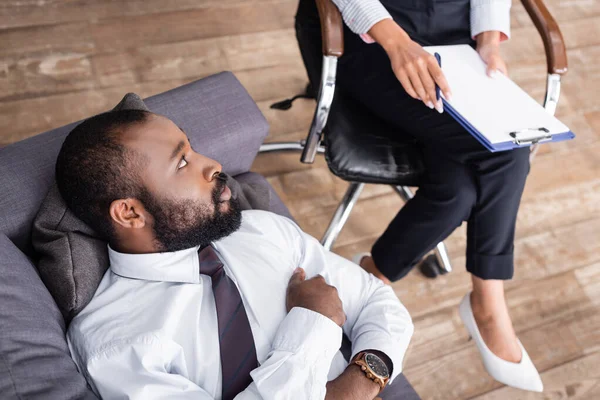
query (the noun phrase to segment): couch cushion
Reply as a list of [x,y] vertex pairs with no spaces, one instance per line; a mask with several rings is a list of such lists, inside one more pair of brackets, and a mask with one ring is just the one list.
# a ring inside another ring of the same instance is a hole
[[87,387],[84,377],[78,373],[75,365],[71,358],[65,338],[65,325],[56,305],[37,274],[35,268],[29,260],[4,234],[0,233],[0,312],[0,399],[38,399],[42,400],[92,399],[96,398]]
[[[185,130],[193,146],[205,155],[217,159],[223,166],[225,172],[233,176],[248,171],[268,130],[268,125],[261,112],[243,87],[231,73],[223,72],[146,99],[146,103],[153,111],[167,116]],[[0,149],[0,226],[0,232],[4,233],[27,255],[34,257],[30,239],[32,221],[54,179],[54,170],[56,158],[66,135],[78,123],[73,123]]]

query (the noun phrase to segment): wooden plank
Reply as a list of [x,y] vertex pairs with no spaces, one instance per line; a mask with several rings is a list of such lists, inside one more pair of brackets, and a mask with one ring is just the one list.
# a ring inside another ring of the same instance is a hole
[[113,88],[87,91],[56,95],[38,98],[0,103],[0,132],[4,132],[1,139],[8,144],[25,138],[90,116],[108,110],[117,104],[127,91],[133,91],[144,97],[163,92],[177,86],[182,85],[182,81],[162,81],[153,83],[148,83],[141,85],[133,85],[126,88]]
[[[567,21],[579,20],[600,15],[600,3],[596,0],[545,0],[544,3],[548,8],[552,15],[558,23],[560,28]],[[511,19],[517,26],[523,26],[532,24],[531,20],[527,13],[522,5],[520,0],[512,0]]]
[[96,51],[95,45],[89,30],[88,24],[84,22],[77,22],[48,26],[41,26],[4,30],[0,30],[0,57],[32,55],[32,54],[58,52],[88,54]]
[[525,190],[524,197],[533,196],[545,191],[560,189],[565,182],[570,183],[578,183],[592,181],[599,177],[600,165],[598,165],[600,143],[596,142],[593,144],[562,153],[556,154],[546,154],[536,158],[533,165]]
[[135,67],[139,74],[142,81],[149,81],[165,79],[174,79],[197,75],[198,73],[207,74],[228,70],[236,71],[285,64],[292,64],[300,60],[299,51],[292,30],[281,30],[215,38],[139,48],[135,57],[138,63]]
[[507,399],[516,400],[555,399],[588,400],[600,398],[600,370],[597,365],[600,365],[600,352],[596,352],[589,355],[573,360],[544,372],[541,375],[544,385],[544,393],[538,393],[528,392],[508,387],[503,387],[477,397],[473,400],[503,400]]
[[596,263],[586,267],[578,268],[575,272],[575,276],[580,284],[584,289],[585,293],[590,300],[597,305],[600,305],[600,263]]
[[[110,86],[143,82],[178,79],[196,79],[226,70],[236,71],[263,70],[262,81],[267,85],[266,80],[269,75],[263,74],[271,68],[282,67],[272,72],[281,75],[283,69],[288,68],[291,76],[285,75],[290,80],[287,86],[298,84],[300,79],[307,82],[307,78],[299,78],[302,67],[298,48],[292,30],[284,30],[198,40],[162,45],[145,46],[129,52],[108,53],[95,55],[92,59],[95,73],[102,86]],[[274,83],[279,82],[275,78]],[[261,54],[260,58],[255,56]]]
[[598,101],[593,101],[596,97],[597,88],[600,87],[600,67],[596,61],[600,58],[600,45],[579,48],[568,52],[570,72],[567,79],[564,80],[562,89],[567,93],[572,107],[582,112],[591,112],[600,110],[600,105]]
[[291,109],[284,111],[271,109],[270,107],[273,102],[286,98],[286,95],[281,98],[273,99],[266,101],[258,102],[257,105],[269,123],[270,127],[269,135],[266,141],[278,141],[287,134],[303,132],[299,138],[305,138],[309,130],[316,106],[315,101],[310,99],[297,99]]
[[[76,21],[83,21],[105,19],[116,17],[130,17],[151,14],[166,13],[174,11],[193,10],[212,7],[230,7],[245,3],[250,4],[269,3],[273,0],[180,0],[169,2],[162,0],[129,0],[125,1],[115,0],[56,0],[45,2],[34,0],[4,0],[0,6],[0,29],[39,25],[45,25]],[[288,0],[290,4],[294,4],[294,0]]]
[[596,112],[592,112],[584,114],[584,118],[589,127],[594,131],[597,138],[600,138],[600,111],[594,111]]
[[294,2],[287,0],[273,0],[268,2],[246,2],[234,4],[228,7],[220,6],[173,12],[136,16],[130,16],[97,21],[90,26],[97,48],[102,52],[113,51],[155,44],[177,43],[194,40],[244,34],[255,32],[273,31],[292,28],[295,9]]
[[[168,71],[161,78],[145,80],[142,72],[158,66],[156,60],[152,60],[151,51],[144,61],[137,59],[138,55],[128,51],[118,53],[91,55],[72,53],[55,53],[29,57],[0,60],[0,71],[5,71],[0,77],[0,101],[9,101],[89,89],[95,89],[111,87],[125,87],[143,82],[152,82],[177,79],[186,82],[202,78],[233,66],[241,66],[243,70],[234,72],[251,95],[255,101],[283,99],[304,91],[308,81],[305,70],[297,54],[287,58],[275,57],[262,59],[263,64],[251,69],[245,69],[244,61],[236,58],[247,56],[247,49],[239,48],[230,48],[229,63],[219,66],[214,64],[189,68],[179,73]],[[273,52],[277,52],[278,44],[274,43]],[[287,60],[293,63],[284,64]]]
[[[502,45],[503,53],[509,63],[528,60],[535,59],[545,59],[545,53],[541,37],[531,20],[522,26],[512,29],[510,41],[506,42]],[[571,50],[577,48],[593,46],[600,44],[600,14],[591,17],[572,20],[564,21],[559,24],[560,29],[568,49]]]
[[[252,69],[246,69],[234,72],[236,76],[252,97],[255,102],[260,102],[268,100],[274,102],[285,99],[304,92],[308,81],[305,69],[302,63],[297,58],[295,63],[289,64],[281,64]],[[315,108],[317,103],[313,100],[304,100],[308,103],[312,102]],[[294,102],[294,106],[300,103],[301,98]],[[307,132],[303,132],[304,137]]]
[[95,88],[94,75],[89,55],[80,53],[63,53],[56,52],[43,55],[0,59],[0,70],[5,71],[0,76],[0,101],[18,100],[24,98],[52,95],[63,92],[76,91]]

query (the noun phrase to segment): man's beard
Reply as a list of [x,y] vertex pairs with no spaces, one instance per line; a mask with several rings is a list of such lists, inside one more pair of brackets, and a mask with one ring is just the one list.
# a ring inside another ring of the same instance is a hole
[[229,235],[239,229],[241,222],[241,212],[238,201],[231,196],[229,203],[229,209],[223,213],[220,208],[222,203],[219,198],[226,183],[226,177],[223,173],[217,179],[211,198],[212,204],[207,204],[195,201],[176,201],[165,199],[160,200],[144,189],[140,198],[147,210],[154,218],[154,231],[156,244],[161,252],[171,252],[199,246],[205,246],[211,243]]

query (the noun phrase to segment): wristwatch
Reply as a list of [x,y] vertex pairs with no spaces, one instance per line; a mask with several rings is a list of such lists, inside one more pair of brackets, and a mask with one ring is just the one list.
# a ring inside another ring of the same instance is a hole
[[380,387],[380,392],[384,389],[388,382],[390,377],[390,372],[385,362],[377,355],[369,352],[360,352],[353,358],[353,363],[361,367],[361,370],[365,373],[366,377],[377,383]]

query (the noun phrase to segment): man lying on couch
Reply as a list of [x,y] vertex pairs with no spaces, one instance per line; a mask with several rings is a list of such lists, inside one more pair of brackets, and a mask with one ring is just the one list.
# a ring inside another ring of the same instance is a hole
[[[413,332],[412,320],[390,287],[350,262],[328,251],[288,219],[266,211],[241,211],[224,180],[219,163],[194,152],[185,133],[166,117],[140,110],[111,111],[85,120],[68,135],[57,158],[56,173],[58,189],[72,212],[108,240],[110,267],[90,303],[72,320],[67,337],[74,360],[94,391],[103,398],[176,399],[372,399],[401,371],[404,355]],[[342,330],[353,342],[352,361],[347,363],[340,352]]]

